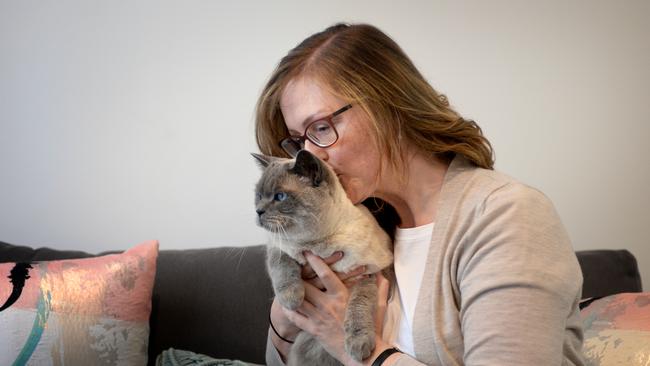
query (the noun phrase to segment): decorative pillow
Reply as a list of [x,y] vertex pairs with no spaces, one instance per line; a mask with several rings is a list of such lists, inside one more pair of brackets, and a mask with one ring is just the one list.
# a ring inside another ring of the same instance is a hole
[[594,301],[581,311],[585,337],[583,351],[588,365],[623,365],[630,366],[650,364],[650,293],[624,293],[609,296]]
[[26,263],[0,263],[0,365],[146,365],[152,290],[155,276],[158,241],[147,241],[123,253],[90,258]]

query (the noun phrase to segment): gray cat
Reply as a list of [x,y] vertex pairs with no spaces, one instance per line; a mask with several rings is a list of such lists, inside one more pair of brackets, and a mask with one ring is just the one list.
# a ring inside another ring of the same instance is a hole
[[[322,161],[304,149],[298,153],[296,159],[285,159],[253,154],[263,169],[263,174],[256,187],[256,210],[258,214],[258,224],[270,232],[270,240],[267,251],[267,268],[278,302],[287,309],[295,309],[303,302],[304,290],[301,274],[301,264],[307,263],[302,251],[310,251],[321,257],[327,257],[338,251],[343,251],[344,257],[331,267],[337,272],[347,272],[361,265],[366,265],[366,273],[375,273],[390,266],[392,262],[392,244],[390,238],[381,228],[365,206],[352,204],[334,172]],[[371,354],[375,346],[374,316],[377,299],[376,279],[372,276],[359,280],[351,289],[344,322],[345,338],[345,350],[355,359],[360,361]],[[297,337],[289,355],[289,365],[341,365],[309,333],[301,332]]]

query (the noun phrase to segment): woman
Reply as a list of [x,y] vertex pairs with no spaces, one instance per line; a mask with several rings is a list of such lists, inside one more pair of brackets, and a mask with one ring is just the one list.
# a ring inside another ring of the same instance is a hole
[[[356,203],[377,197],[394,208],[399,218],[394,222],[396,289],[386,310],[388,281],[379,278],[380,298],[375,351],[362,365],[582,365],[582,335],[578,310],[582,280],[580,269],[566,233],[551,203],[543,194],[493,170],[492,148],[475,122],[463,119],[426,81],[395,42],[373,26],[338,24],[308,38],[282,58],[259,99],[256,120],[257,143],[264,154],[289,157],[304,147],[333,167],[350,199]],[[281,365],[286,359],[293,337],[302,330],[312,333],[334,357],[346,365],[358,365],[343,349],[343,312],[348,296],[346,283],[360,273],[333,273],[328,266],[339,257],[321,259],[312,255],[303,273],[307,288],[305,302],[297,311],[290,311],[273,302],[267,354],[268,365]],[[327,131],[324,138],[316,137],[315,131]]]

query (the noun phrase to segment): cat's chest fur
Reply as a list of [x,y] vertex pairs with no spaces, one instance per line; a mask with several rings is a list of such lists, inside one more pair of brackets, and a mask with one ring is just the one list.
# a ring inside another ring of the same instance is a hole
[[288,237],[275,242],[276,246],[301,264],[307,263],[302,252],[309,251],[322,258],[328,257],[338,251],[344,252],[343,258],[332,265],[332,269],[338,272],[347,272],[361,265],[366,265],[366,273],[374,273],[392,264],[392,243],[389,237],[378,225],[372,216],[364,206],[357,206],[352,209],[357,211],[346,220],[340,220],[345,223],[335,228],[333,233],[311,236],[309,240],[304,240]]

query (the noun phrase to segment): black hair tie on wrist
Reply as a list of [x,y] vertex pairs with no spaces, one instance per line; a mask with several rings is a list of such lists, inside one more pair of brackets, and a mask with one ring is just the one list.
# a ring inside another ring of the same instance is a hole
[[[282,340],[288,343],[293,344],[294,342],[280,335],[279,333],[275,328],[271,320],[271,316],[269,312],[269,321],[271,328],[276,335]],[[374,364],[372,365],[374,366]]]
[[371,366],[381,366],[386,359],[391,355],[395,353],[403,353],[398,348],[394,347],[387,349],[380,353],[374,361]]

